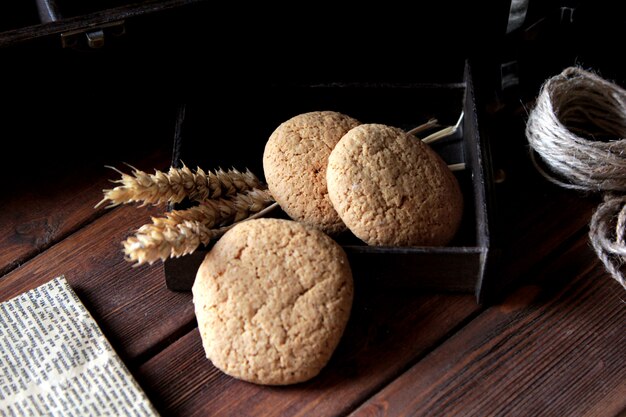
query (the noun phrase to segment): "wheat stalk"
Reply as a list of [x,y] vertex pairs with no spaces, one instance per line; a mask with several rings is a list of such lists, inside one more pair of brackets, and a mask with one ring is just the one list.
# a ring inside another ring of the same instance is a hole
[[151,204],[178,203],[187,198],[191,200],[200,201],[232,195],[248,190],[261,187],[262,185],[258,178],[248,170],[243,173],[235,169],[225,171],[221,169],[206,172],[198,167],[194,172],[183,164],[182,168],[171,167],[167,173],[155,169],[155,174],[150,174],[133,167],[132,175],[123,172],[113,167],[108,167],[121,174],[121,179],[112,182],[122,184],[112,189],[103,190],[104,198],[97,204],[96,208],[107,201],[112,202],[106,207],[113,207],[123,203],[142,202],[142,205]]
[[152,217],[152,224],[147,224],[139,228],[134,236],[129,237],[123,244],[126,259],[139,265],[145,263],[151,264],[159,259],[164,260],[170,257],[179,257],[194,252],[201,244],[205,245],[241,221],[261,215],[270,204],[275,203],[268,191],[260,189],[253,189],[243,193],[237,194],[229,198],[222,198],[208,201],[185,210],[175,210],[166,214],[165,217]]
[[427,144],[431,144],[438,140],[454,134],[458,131],[464,116],[464,112],[462,111],[458,120],[455,125],[446,127],[438,131],[433,133],[422,139],[423,143]]

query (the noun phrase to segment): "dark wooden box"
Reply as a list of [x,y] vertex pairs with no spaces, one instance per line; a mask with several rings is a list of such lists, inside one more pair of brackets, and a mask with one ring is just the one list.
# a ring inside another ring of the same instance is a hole
[[206,0],[98,0],[88,1],[66,0],[21,0],[17,1],[3,1],[0,7],[0,47],[44,47],[49,50],[65,48],[83,50],[117,47],[123,49],[135,48],[139,45],[146,47],[153,45],[162,47],[167,39],[173,39],[175,33],[183,32],[181,36],[187,36],[183,29],[198,26],[199,20],[192,20],[193,16],[198,14],[199,9]]
[[[504,31],[509,9],[507,2],[492,0],[480,2],[480,8],[475,2],[423,4],[387,7],[343,7],[335,2],[331,5],[321,3],[300,7],[287,7],[281,3],[242,4],[235,2],[223,2],[218,5],[206,0],[5,0],[0,3],[0,47],[30,44],[85,48],[99,48],[113,44],[122,44],[125,49],[136,47],[140,50],[150,46],[160,50],[166,44],[176,43],[175,50],[184,44],[192,43],[194,48],[208,46],[212,57],[218,51],[227,49],[245,54],[271,51],[280,54],[293,52],[293,57],[320,53],[327,54],[334,49],[340,50],[340,55],[353,54],[358,50],[376,51],[379,46],[384,45],[383,58],[396,51],[408,57],[426,52],[430,57],[436,50],[436,37],[445,32],[448,39],[463,39],[446,44],[453,51],[443,50],[444,54],[462,56],[459,44],[471,45],[473,40],[492,41]],[[414,51],[403,49],[410,45],[414,47]],[[418,39],[427,39],[427,43],[418,43]]]
[[[365,245],[349,233],[337,238],[348,254],[357,284],[387,287],[469,292],[475,293],[479,300],[483,300],[487,291],[487,274],[491,260],[489,223],[491,171],[488,147],[479,134],[474,90],[470,66],[467,62],[458,82],[434,83],[324,83],[313,85],[275,83],[264,88],[253,88],[210,99],[211,105],[186,105],[184,118],[175,145],[173,164],[177,165],[182,161],[189,166],[207,169],[234,167],[240,169],[249,168],[262,178],[262,153],[268,137],[280,123],[300,113],[317,110],[334,110],[350,115],[365,123],[384,123],[409,130],[435,116],[442,124],[453,125],[464,111],[460,132],[433,144],[433,148],[450,164],[464,162],[467,169],[456,173],[465,199],[465,211],[460,230],[451,244],[445,247],[374,247]],[[167,286],[173,290],[184,291],[190,289],[200,262],[206,253],[206,249],[181,258],[168,260],[164,263]],[[211,110],[214,100],[220,100],[220,111]]]

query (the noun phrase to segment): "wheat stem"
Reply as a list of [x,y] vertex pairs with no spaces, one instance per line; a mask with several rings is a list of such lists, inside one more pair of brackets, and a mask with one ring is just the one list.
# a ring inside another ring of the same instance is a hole
[[452,164],[448,165],[448,167],[452,172],[465,170],[466,168],[466,164],[464,163],[454,163],[456,164]]
[[197,206],[184,210],[175,210],[166,214],[165,217],[152,217],[152,224],[147,224],[139,228],[134,236],[129,237],[123,244],[127,261],[136,262],[137,265],[147,263],[151,264],[159,259],[164,260],[170,257],[178,257],[192,253],[201,245],[206,245],[212,240],[221,235],[235,224],[241,221],[253,218],[275,201],[267,190],[253,189],[243,193],[237,194],[229,198],[223,198],[207,201]]
[[438,124],[438,120],[434,118],[430,118],[427,122],[412,129],[408,131],[407,132],[408,135],[417,135],[417,134],[422,132],[422,131],[430,129],[430,128],[439,126]]
[[438,140],[452,135],[457,132],[459,128],[464,116],[464,112],[461,112],[460,116],[455,125],[449,126],[431,134],[422,139],[422,142],[426,144],[431,144]]
[[167,173],[155,169],[155,174],[149,174],[131,166],[133,174],[126,174],[112,167],[110,168],[121,174],[121,179],[112,182],[122,184],[112,189],[103,190],[104,198],[97,204],[96,208],[108,201],[112,202],[106,207],[113,207],[123,203],[141,202],[143,206],[149,204],[179,203],[186,198],[197,201],[202,201],[206,199],[214,199],[232,195],[255,188],[259,188],[263,185],[256,176],[248,170],[243,173],[235,169],[225,171],[221,169],[206,172],[198,167],[194,172],[183,164],[182,168],[170,168]]

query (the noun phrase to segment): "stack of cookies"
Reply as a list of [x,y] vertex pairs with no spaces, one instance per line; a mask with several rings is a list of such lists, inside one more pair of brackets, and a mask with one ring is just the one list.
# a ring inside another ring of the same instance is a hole
[[429,146],[399,128],[378,124],[363,124],[344,114],[328,111],[301,114],[281,124],[268,139],[263,157],[263,167],[269,190],[286,214],[294,220],[258,219],[239,224],[225,234],[208,253],[197,274],[193,289],[195,309],[205,352],[214,365],[229,375],[258,384],[284,385],[305,381],[318,374],[330,358],[342,335],[349,317],[353,295],[352,275],[345,252],[331,237],[348,230],[368,245],[397,246],[438,246],[447,244],[454,236],[461,221],[463,201],[458,183],[446,164]]
[[263,159],[264,170],[269,189],[280,206],[291,218],[313,226],[330,234],[335,234],[347,228],[360,239],[369,245],[396,246],[438,246],[447,244],[454,236],[459,226],[463,209],[462,196],[456,179],[444,161],[427,145],[400,129],[380,124],[361,124],[351,117],[339,113],[327,111],[306,113],[295,117],[280,125],[271,136],[266,146]]

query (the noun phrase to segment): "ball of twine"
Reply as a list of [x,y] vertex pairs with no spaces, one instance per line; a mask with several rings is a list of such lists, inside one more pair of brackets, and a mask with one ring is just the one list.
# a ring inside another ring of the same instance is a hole
[[[626,256],[626,244],[624,239],[626,224],[626,196],[620,193],[626,192],[626,91],[617,85],[583,69],[571,67],[546,82],[542,87],[535,106],[530,113],[525,132],[531,147],[531,159],[540,173],[551,182],[570,189],[605,192],[605,199],[593,215],[590,226],[590,237],[593,247],[611,275],[626,289],[626,282],[622,269]],[[541,158],[535,158],[535,153]]]
[[622,269],[626,255],[626,243],[625,239],[626,229],[626,196],[605,195],[605,200],[598,208],[592,217],[590,228],[590,240],[597,254],[613,277],[626,289],[626,283]]

